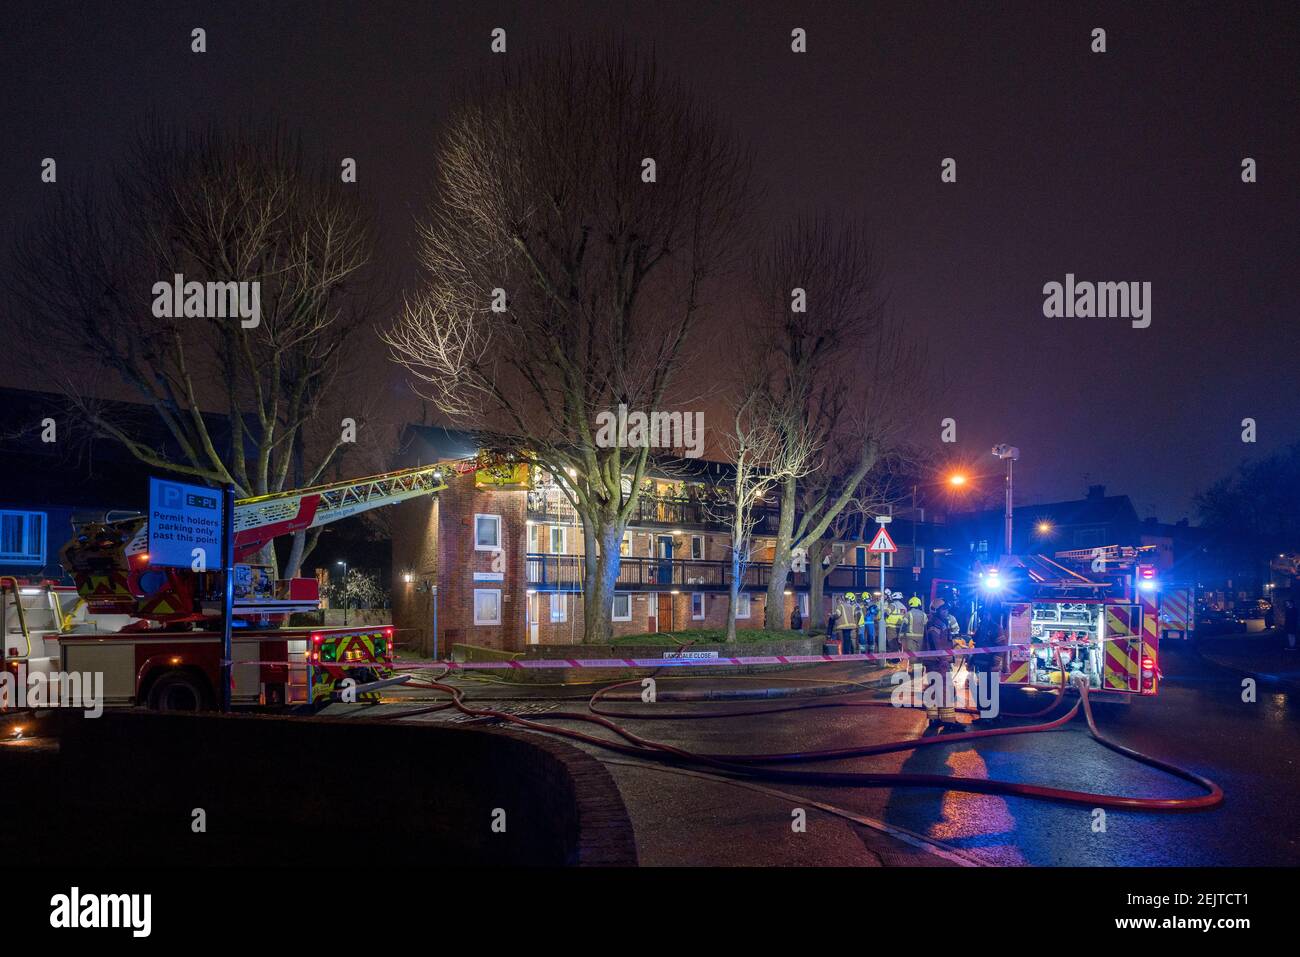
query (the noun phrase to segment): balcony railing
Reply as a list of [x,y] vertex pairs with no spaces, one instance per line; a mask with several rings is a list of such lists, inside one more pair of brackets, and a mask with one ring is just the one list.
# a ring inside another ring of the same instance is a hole
[[[643,494],[638,499],[637,506],[629,517],[629,526],[644,526],[723,528],[728,524],[727,505],[722,502],[707,502],[699,499],[652,496]],[[580,521],[572,505],[563,496],[547,495],[533,490],[528,496],[527,509],[530,519],[556,524],[577,525]],[[753,534],[762,535],[775,535],[778,517],[775,510],[763,510],[757,513],[757,522]]]
[[[729,589],[731,582],[731,563],[727,561],[622,556],[616,586],[617,590],[658,590],[713,591]],[[528,553],[526,559],[528,585],[539,590],[581,591],[585,573],[581,555]],[[834,591],[876,589],[879,585],[879,568],[842,565],[830,571],[824,583],[825,589]],[[742,587],[747,590],[765,590],[770,581],[771,563],[751,562],[746,567]],[[793,589],[808,589],[810,576],[806,572],[790,572],[787,585]],[[909,570],[886,568],[887,584],[894,588],[896,575]]]

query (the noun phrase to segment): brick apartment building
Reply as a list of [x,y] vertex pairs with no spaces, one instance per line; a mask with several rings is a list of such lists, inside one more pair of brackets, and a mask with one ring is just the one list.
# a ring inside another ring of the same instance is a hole
[[[448,478],[447,490],[397,506],[393,547],[393,616],[402,642],[424,654],[445,654],[457,643],[518,652],[530,645],[580,643],[583,639],[583,539],[581,523],[562,493],[541,474],[532,475],[527,485],[503,486],[474,473]],[[698,460],[659,460],[643,487],[638,507],[625,534],[612,616],[615,635],[725,628],[729,598],[729,535],[712,491],[727,479],[726,465]],[[755,531],[755,549],[740,596],[738,628],[751,628],[763,625],[776,515],[764,512]],[[472,434],[438,428],[412,427],[407,430],[403,465],[410,466],[472,456],[478,450]],[[844,557],[825,582],[828,594],[879,587],[879,561],[857,540],[836,545]],[[886,557],[886,587],[913,590],[912,564],[925,565],[923,545],[912,560],[906,522],[901,529],[898,554]],[[797,601],[805,620],[809,609],[807,573],[791,574],[782,619],[788,623]]]

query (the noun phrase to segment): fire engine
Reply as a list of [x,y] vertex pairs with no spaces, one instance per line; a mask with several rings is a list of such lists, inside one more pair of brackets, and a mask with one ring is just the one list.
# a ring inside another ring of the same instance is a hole
[[[78,524],[60,555],[76,586],[0,578],[3,625],[0,665],[17,675],[102,672],[105,706],[145,705],[159,710],[199,710],[216,706],[222,671],[224,572],[155,567],[149,563],[147,515]],[[248,561],[277,536],[314,528],[373,509],[443,490],[450,475],[477,472],[499,484],[518,480],[523,466],[511,456],[486,451],[475,458],[448,461],[363,478],[238,500],[234,512],[234,600],[232,620],[231,703],[242,706],[312,704],[329,699],[345,676],[355,679],[362,700],[389,674],[393,660],[393,630],[386,626],[287,628],[290,614],[320,609],[316,579],[274,580],[269,567]]]
[[1162,581],[1160,589],[1160,635],[1163,640],[1179,639],[1184,640],[1191,640],[1196,627],[1196,614],[1195,585],[1189,582]]
[[[1158,694],[1161,590],[1151,547],[1109,546],[1044,555],[1004,556],[995,563],[976,566],[972,582],[974,599],[960,606],[970,610],[968,630],[983,610],[993,605],[999,613],[1010,650],[1003,653],[1001,684],[1040,689],[1068,687],[1077,676],[1086,680],[1092,700],[1122,703]],[[935,582],[931,595],[941,594],[943,583]]]

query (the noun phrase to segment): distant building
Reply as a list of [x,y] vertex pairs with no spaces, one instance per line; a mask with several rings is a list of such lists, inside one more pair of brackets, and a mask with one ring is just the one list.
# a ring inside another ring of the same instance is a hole
[[[1125,495],[1106,495],[1104,485],[1091,485],[1083,499],[1041,504],[1017,505],[1013,511],[1013,537],[1012,550],[1014,554],[1047,553],[1111,545],[1136,545],[1141,543],[1141,523],[1129,497]],[[949,516],[947,530],[954,558],[992,560],[1005,551],[1004,510],[998,509],[971,513],[955,513]]]
[[[73,535],[73,518],[133,514],[147,508],[148,490],[141,464],[117,441],[87,438],[77,422],[69,420],[67,399],[57,394],[0,388],[0,406],[4,413],[0,423],[0,464],[0,575],[37,580],[47,579],[72,584],[60,565],[60,550]],[[42,441],[52,420],[56,442]]]
[[[1185,519],[1174,524],[1160,523],[1154,518],[1140,519],[1128,495],[1107,495],[1104,485],[1090,485],[1083,499],[1016,506],[1013,513],[1013,553],[1021,555],[1083,550],[1107,546],[1155,546],[1153,560],[1163,575],[1179,579],[1195,580],[1203,564],[1206,538],[1201,529],[1191,527]],[[1004,552],[1004,510],[998,509],[949,515],[946,534],[954,562],[970,563],[995,559]]]

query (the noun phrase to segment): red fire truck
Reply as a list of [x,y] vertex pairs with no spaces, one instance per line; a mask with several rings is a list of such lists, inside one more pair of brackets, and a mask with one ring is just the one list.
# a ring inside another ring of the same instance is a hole
[[[76,586],[0,579],[4,639],[0,646],[0,665],[16,676],[102,673],[105,705],[144,705],[161,710],[195,710],[212,707],[221,699],[223,572],[156,567],[149,564],[147,515],[79,524],[61,554]],[[361,698],[389,672],[393,658],[392,628],[384,626],[285,628],[290,614],[319,610],[316,579],[273,580],[268,568],[248,561],[277,536],[320,526],[374,508],[437,492],[447,487],[443,476],[481,471],[507,482],[522,468],[512,457],[484,452],[477,457],[236,501],[234,516],[236,566],[231,665],[232,705],[314,704],[330,697],[345,677],[354,678]]]
[[[1126,703],[1137,697],[1158,694],[1161,584],[1147,547],[1110,546],[1044,555],[1004,556],[995,563],[977,565],[966,602],[957,602],[959,610],[965,607],[970,620],[961,622],[969,634],[981,610],[991,604],[998,605],[1009,650],[1003,653],[1001,684],[1044,689],[1067,685],[1078,676],[1087,681],[1092,699]],[[956,583],[936,581],[931,595],[943,594],[942,588]]]

